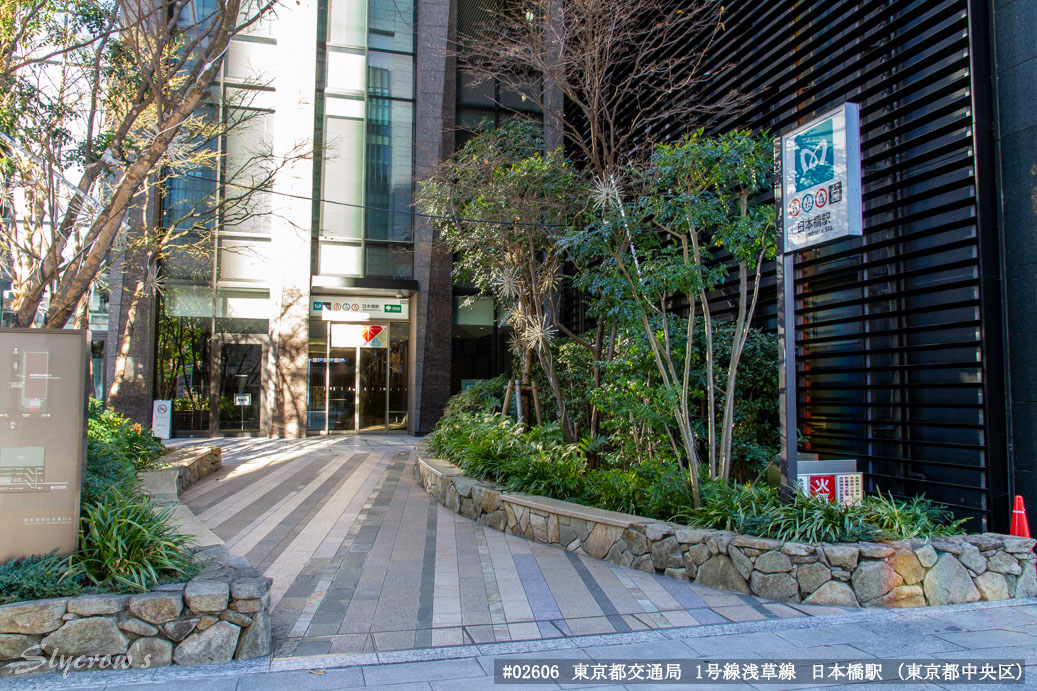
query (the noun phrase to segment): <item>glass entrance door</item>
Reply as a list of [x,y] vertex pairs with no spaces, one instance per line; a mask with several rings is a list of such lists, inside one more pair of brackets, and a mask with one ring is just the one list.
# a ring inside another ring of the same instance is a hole
[[360,408],[359,413],[359,427],[361,431],[386,429],[387,402],[387,349],[360,348],[359,373]]
[[329,432],[347,431],[356,430],[356,395],[357,357],[355,348],[341,349],[332,347],[328,361],[328,411],[327,416]]
[[407,406],[406,362],[408,328],[406,324],[360,324],[320,322],[315,320],[310,327],[308,399],[307,406],[307,429],[312,435],[357,431],[383,431],[406,428]]
[[260,428],[260,403],[262,387],[261,378],[263,348],[262,344],[244,343],[223,343],[220,350],[220,359],[219,432],[225,434],[257,433]]

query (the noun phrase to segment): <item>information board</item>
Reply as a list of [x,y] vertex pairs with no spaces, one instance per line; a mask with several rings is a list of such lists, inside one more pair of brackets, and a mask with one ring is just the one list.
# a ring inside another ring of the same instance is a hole
[[0,329],[0,535],[0,562],[50,552],[69,553],[76,549],[85,446],[88,358],[87,332],[79,330],[37,329]]
[[847,102],[839,108],[781,137],[782,165],[782,206],[785,252],[795,251],[847,236],[862,235],[859,105]]

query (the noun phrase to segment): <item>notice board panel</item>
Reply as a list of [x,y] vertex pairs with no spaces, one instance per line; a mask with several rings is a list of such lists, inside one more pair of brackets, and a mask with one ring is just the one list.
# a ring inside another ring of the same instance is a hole
[[0,329],[0,562],[56,550],[63,555],[76,549],[85,448],[88,350],[86,332],[79,330],[38,329]]

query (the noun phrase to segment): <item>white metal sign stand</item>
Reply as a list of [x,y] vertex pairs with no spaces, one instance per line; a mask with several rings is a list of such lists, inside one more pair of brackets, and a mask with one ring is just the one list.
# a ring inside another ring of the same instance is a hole
[[781,480],[783,488],[793,488],[797,482],[798,440],[795,290],[795,252],[839,239],[862,235],[860,127],[859,105],[846,103],[775,140],[775,164],[778,182],[774,189],[781,257],[777,264],[776,279],[778,292],[779,386],[781,428]]

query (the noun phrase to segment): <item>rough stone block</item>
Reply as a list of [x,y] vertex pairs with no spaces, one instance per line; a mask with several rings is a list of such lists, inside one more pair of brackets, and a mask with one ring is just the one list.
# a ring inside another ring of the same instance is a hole
[[605,556],[619,537],[619,529],[604,523],[597,523],[587,536],[582,542],[582,548],[591,556],[599,559]]
[[633,562],[634,556],[628,549],[624,540],[620,539],[613,545],[606,556],[606,560],[612,563],[624,566],[629,566]]
[[777,540],[745,535],[739,535],[732,540],[731,544],[737,547],[744,548],[758,549],[762,551],[769,551],[773,549],[779,549],[783,544]]
[[905,584],[912,585],[919,583],[924,577],[925,571],[914,552],[905,549],[896,551],[892,556],[890,556],[887,562],[903,579]]
[[758,596],[774,600],[799,602],[799,587],[795,579],[789,573],[763,573],[759,571],[753,571],[750,580],[751,591]]
[[47,653],[62,655],[113,655],[126,653],[130,643],[120,630],[114,617],[90,617],[67,622],[61,628],[42,639],[41,643]]
[[180,594],[155,592],[131,596],[128,608],[136,617],[153,624],[161,624],[177,618],[181,613],[183,606],[183,599]]
[[[1014,598],[1020,598],[1033,597],[1037,596],[1037,571],[1032,568],[1026,568],[1023,572],[1015,581],[1014,588],[1010,587],[1010,591],[1014,593]],[[1011,577],[1006,575],[1006,581]]]
[[481,516],[480,521],[482,524],[495,530],[502,531],[505,529],[507,519],[506,512],[502,510],[498,510],[492,513],[485,513]]
[[549,544],[547,516],[538,512],[531,511],[529,517],[529,526],[532,532],[534,540],[545,544]]
[[166,636],[172,640],[177,642],[181,641],[195,630],[200,618],[192,617],[194,618],[181,619],[164,624],[162,628]]
[[218,621],[219,621],[219,618],[208,614],[205,614],[200,617],[198,622],[196,626],[196,630],[202,631],[210,627]]
[[253,616],[252,624],[243,630],[237,643],[234,655],[235,659],[243,660],[264,656],[270,654],[271,638],[271,632],[270,617],[264,610]]
[[831,567],[839,567],[851,572],[856,568],[860,551],[858,546],[847,544],[824,544],[823,551]]
[[1004,575],[996,572],[988,571],[973,578],[973,582],[980,594],[981,599],[991,601],[1008,599],[1010,596],[1006,579]]
[[683,558],[679,544],[674,536],[672,535],[653,543],[651,551],[653,564],[657,570],[663,570],[671,568],[681,568],[683,565]]
[[664,575],[675,579],[685,581],[689,580],[689,577],[687,573],[684,568],[668,568],[664,570]]
[[737,570],[729,556],[725,555],[715,555],[699,567],[696,576],[696,583],[706,586],[746,593],[749,593],[749,585]]
[[137,618],[130,617],[118,621],[118,627],[122,630],[135,635],[148,637],[158,635],[158,628]]
[[215,664],[225,663],[233,659],[241,630],[240,628],[225,621],[220,621],[204,631],[192,633],[176,646],[173,655],[173,661],[180,665]]
[[1030,538],[1007,536],[1003,536],[1001,539],[1004,551],[1010,553],[1033,552],[1037,540]]
[[579,544],[579,540],[576,533],[568,523],[561,523],[559,526],[559,544],[566,546],[575,541]]
[[992,571],[1004,574],[1009,574],[1018,576],[1022,573],[1022,569],[1017,559],[1008,553],[1002,552],[997,552],[992,557],[987,560],[987,568]]
[[815,554],[815,549],[813,545],[791,542],[783,545],[781,548],[782,553],[791,557],[803,557],[810,556]]
[[234,599],[258,599],[269,593],[269,589],[272,582],[268,577],[258,576],[260,577],[237,578],[230,583],[230,596]]
[[157,638],[140,638],[130,646],[127,655],[127,660],[131,668],[143,668],[147,669],[171,665],[174,646],[172,642]]
[[790,557],[780,551],[772,550],[761,555],[754,561],[754,569],[762,573],[786,573],[792,570],[792,565]]
[[243,599],[230,602],[229,608],[240,613],[251,614],[263,610],[263,603],[261,599]]
[[860,552],[860,556],[864,558],[877,559],[885,559],[893,554],[894,550],[888,546],[882,544],[866,542],[859,545]]
[[649,543],[645,535],[641,532],[632,529],[629,527],[622,532],[622,538],[626,543],[633,554],[639,556],[648,553],[650,549]]
[[983,551],[1001,548],[1003,543],[999,536],[990,534],[982,534],[980,535],[968,535],[963,537],[964,541],[975,546],[980,550]]
[[961,545],[962,551],[958,558],[964,566],[971,570],[973,574],[979,575],[983,573],[987,570],[987,562],[986,558],[982,556],[979,549],[974,545],[966,542]]
[[209,581],[196,579],[189,582],[185,588],[183,598],[186,605],[195,613],[214,613],[219,612],[226,608],[230,598],[230,590],[227,583],[216,581]]
[[240,627],[245,628],[251,625],[252,621],[247,615],[243,614],[227,609],[220,614],[220,619],[231,623]]
[[949,538],[936,538],[931,541],[932,546],[938,551],[947,552],[956,555],[960,555],[962,552],[962,546],[963,542],[961,539]]
[[130,595],[99,594],[82,596],[70,599],[67,604],[67,609],[69,613],[85,617],[119,614],[126,608]]
[[[0,661],[8,661],[21,659],[24,653],[37,644],[39,638],[23,634],[0,634]],[[36,653],[36,649],[30,652]]]
[[[737,570],[742,577],[747,580],[750,578],[753,568],[753,563],[745,554],[743,550],[732,544],[728,546],[728,555]],[[709,556],[708,549],[701,545],[695,547],[703,547],[706,554],[706,559]]]
[[937,563],[938,558],[936,552],[931,545],[926,544],[914,551],[916,557],[923,568],[929,569]]
[[926,575],[923,582],[926,599],[930,605],[954,604],[980,600],[980,595],[966,569],[951,553],[944,553]]
[[687,555],[693,560],[696,565],[701,565],[711,557],[711,553],[708,547],[703,542],[698,544],[692,545],[688,548]]
[[674,535],[679,543],[692,545],[704,543],[710,537],[714,531],[707,529],[700,529],[679,527],[674,530]]
[[650,543],[656,542],[674,534],[674,529],[672,525],[668,523],[658,521],[645,524],[644,533]]
[[863,603],[863,607],[907,608],[910,607],[920,607],[925,606],[925,600],[922,588],[917,585],[903,585],[892,588],[889,592],[882,596]]
[[797,575],[801,593],[804,597],[814,592],[825,583],[831,580],[831,570],[826,566],[820,563],[800,565]]
[[483,513],[493,513],[501,509],[501,505],[500,492],[488,488],[484,488],[481,493],[481,500]]
[[883,596],[893,588],[904,583],[904,579],[886,563],[881,561],[863,561],[853,573],[851,580],[858,601],[865,602]]
[[17,603],[0,606],[0,633],[29,634],[45,634],[57,630],[63,623],[62,616],[66,613],[67,599],[50,599],[21,603]]
[[650,554],[646,554],[638,557],[631,563],[631,568],[641,570],[649,573],[653,573],[655,571]]
[[471,520],[475,520],[478,516],[478,512],[477,507],[473,499],[466,497],[461,498],[458,513],[462,516]]
[[828,581],[821,586],[808,597],[802,601],[807,604],[829,605],[847,607],[858,607],[859,604],[853,591],[849,586],[844,583],[836,581]]

